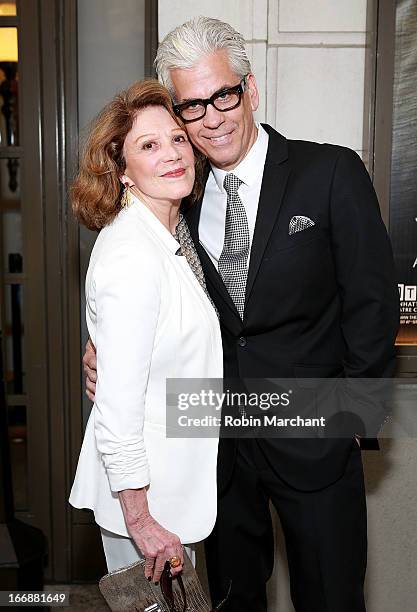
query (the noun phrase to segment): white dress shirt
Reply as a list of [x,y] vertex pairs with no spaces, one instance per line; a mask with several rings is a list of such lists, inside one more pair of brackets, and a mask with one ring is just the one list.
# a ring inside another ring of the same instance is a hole
[[128,535],[117,491],[148,486],[147,496],[151,515],[165,528],[178,535],[183,543],[195,542],[207,537],[215,523],[217,497],[216,484],[217,438],[166,438],[166,378],[221,378],[223,373],[221,335],[217,316],[208,298],[189,266],[185,257],[176,255],[179,243],[144,204],[134,197],[133,203],[119,212],[114,221],[100,232],[93,249],[86,279],[86,316],[89,333],[97,352],[97,382],[95,400],[86,429],[70,500],[74,507],[93,509],[97,523],[106,530],[124,536]]
[[[227,172],[212,165],[210,174],[207,181],[203,200],[199,225],[199,234],[200,242],[208,254],[217,269],[224,242],[227,194],[223,186],[223,182]],[[245,209],[247,216],[251,249],[253,238],[263,174],[267,152],[269,136],[262,126],[257,123],[258,131],[257,139],[244,159],[230,172],[236,176],[243,182],[238,192]],[[249,252],[248,263],[250,257]]]

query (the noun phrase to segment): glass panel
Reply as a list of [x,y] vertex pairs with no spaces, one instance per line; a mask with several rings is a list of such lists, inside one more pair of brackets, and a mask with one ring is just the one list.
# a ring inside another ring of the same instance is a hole
[[22,224],[20,200],[20,161],[17,159],[0,159],[0,210],[1,218],[3,253],[2,251],[3,267],[4,273],[17,272],[19,267],[16,269],[17,262],[9,261],[11,255],[19,254],[22,258]]
[[0,144],[3,146],[18,145],[18,57],[17,34],[17,28],[9,27],[0,27],[0,105],[1,109],[0,116]]
[[0,0],[0,16],[16,16],[16,0]]
[[[135,0],[135,2],[116,2],[112,0],[77,0],[78,24],[78,81],[79,123],[82,130],[107,102],[119,91],[144,76],[145,68],[145,0]],[[80,234],[80,262],[81,286],[83,287],[91,250],[97,235],[81,225]],[[85,293],[81,291],[82,346],[84,346],[88,335],[85,319]],[[91,403],[83,392],[82,397],[83,404],[84,424],[85,426],[91,409]]]
[[26,407],[19,405],[14,406],[10,406],[8,410],[8,426],[12,481],[14,504],[15,511],[22,511],[27,510],[28,506],[27,489],[28,474],[27,467],[27,430]]
[[417,80],[417,5],[415,0],[404,0],[396,4],[396,24],[393,105],[393,128],[390,209],[390,232],[397,268],[401,307],[401,325],[396,344],[409,345],[417,345],[417,249],[416,245],[417,221],[417,176],[416,172],[417,162],[417,106],[416,102]]
[[[24,330],[22,318],[23,300],[23,287],[19,284],[5,285],[5,324],[4,341],[5,363],[5,376],[6,392],[8,395],[21,394],[25,392],[25,378],[23,365],[24,353]],[[16,254],[11,254],[12,266],[20,266],[20,255]]]

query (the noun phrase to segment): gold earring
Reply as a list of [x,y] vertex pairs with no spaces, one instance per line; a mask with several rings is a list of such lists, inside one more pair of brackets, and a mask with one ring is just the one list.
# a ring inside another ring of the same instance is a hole
[[120,204],[122,208],[127,207],[130,203],[130,197],[129,188],[127,184],[125,184],[124,187],[124,189],[121,197]]

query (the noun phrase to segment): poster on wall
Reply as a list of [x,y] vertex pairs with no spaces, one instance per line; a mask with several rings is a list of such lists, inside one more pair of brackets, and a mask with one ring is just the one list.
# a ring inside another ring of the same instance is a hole
[[397,270],[398,285],[400,300],[400,329],[397,339],[397,345],[417,345],[417,3],[413,0],[403,0],[397,3],[396,13],[395,67],[394,78],[392,159],[391,168],[390,222],[390,233]]
[[399,283],[400,305],[400,331],[397,338],[397,344],[417,344],[417,285],[410,285],[402,283]]

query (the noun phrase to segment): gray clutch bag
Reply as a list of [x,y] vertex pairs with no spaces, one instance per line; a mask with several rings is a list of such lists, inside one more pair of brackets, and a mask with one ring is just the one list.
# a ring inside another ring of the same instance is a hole
[[101,578],[99,588],[110,609],[114,612],[217,612],[223,605],[228,597],[222,601],[216,608],[212,609],[204,592],[195,570],[188,556],[184,550],[184,563],[183,570],[178,577],[172,578],[170,574],[170,566],[167,561],[158,586],[148,581],[144,574],[144,568],[145,560],[138,561],[126,567],[113,571]]

